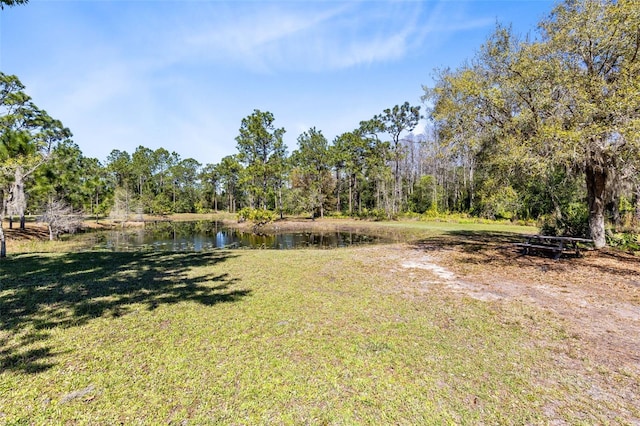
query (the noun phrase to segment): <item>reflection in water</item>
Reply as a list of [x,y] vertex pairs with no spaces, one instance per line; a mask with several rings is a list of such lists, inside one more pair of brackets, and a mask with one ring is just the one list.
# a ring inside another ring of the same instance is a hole
[[205,251],[220,248],[260,248],[271,249],[316,248],[334,248],[360,244],[368,244],[388,242],[389,240],[381,237],[359,233],[330,231],[320,232],[298,232],[267,234],[255,234],[228,227],[219,222],[205,221],[196,222],[167,222],[147,223],[144,228],[128,229],[107,231],[99,234],[97,248],[105,248],[115,251],[159,250],[176,251]]

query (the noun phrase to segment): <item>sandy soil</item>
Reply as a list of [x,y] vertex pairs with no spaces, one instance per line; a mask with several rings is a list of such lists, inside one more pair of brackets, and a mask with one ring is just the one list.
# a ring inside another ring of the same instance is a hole
[[[592,412],[572,414],[589,424],[595,423],[640,425],[640,259],[635,256],[612,250],[585,252],[582,257],[564,256],[558,261],[544,257],[522,255],[511,242],[478,234],[474,236],[426,240],[412,244],[398,244],[385,249],[380,246],[365,249],[363,259],[377,259],[386,263],[390,269],[390,276],[402,286],[413,285],[415,290],[427,292],[444,291],[490,303],[522,303],[547,313],[565,329],[568,337],[552,349],[555,363],[565,374],[572,390],[566,394],[569,400],[551,402],[544,408],[551,424],[564,424],[559,413],[567,406],[590,406]],[[539,342],[542,347],[549,342]]]
[[562,318],[572,332],[588,343],[585,349],[601,362],[616,368],[628,367],[640,374],[640,258],[621,252],[609,250],[587,252],[581,257],[564,257],[557,261],[545,257],[523,255],[512,245],[494,246],[489,245],[483,250],[469,251],[460,246],[443,249],[435,249],[426,242],[415,246],[411,253],[419,259],[429,259],[452,274],[444,277],[450,289],[481,300],[520,300],[546,310]]

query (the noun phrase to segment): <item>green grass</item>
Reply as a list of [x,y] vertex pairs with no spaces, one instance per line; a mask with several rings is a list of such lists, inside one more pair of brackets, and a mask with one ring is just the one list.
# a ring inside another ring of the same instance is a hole
[[[0,263],[0,424],[267,424],[543,424],[549,421],[548,412],[571,423],[589,411],[588,401],[573,404],[567,394],[584,392],[554,363],[555,349],[569,339],[560,324],[546,313],[519,303],[486,303],[434,289],[425,292],[410,272],[371,256],[396,247],[276,251],[259,250],[217,251],[209,253],[150,253],[74,252],[82,243],[80,242],[34,243],[33,252],[12,253]],[[526,228],[508,228],[503,225],[408,222],[376,224],[411,239],[463,238],[467,234],[509,238],[511,232],[531,232]],[[569,411],[556,410],[569,404]]]
[[[344,250],[248,251],[187,254],[163,253],[77,253],[25,254],[10,257],[0,264],[2,324],[0,335],[0,424],[178,424],[186,419],[191,424],[350,424],[537,423],[543,420],[542,405],[553,398],[554,389],[542,387],[531,375],[533,369],[549,375],[550,355],[531,344],[530,328],[521,324],[533,315],[544,316],[524,310],[496,308],[473,300],[405,291],[390,279],[387,268],[361,258],[357,248]],[[551,326],[547,339],[562,339],[562,333]]]

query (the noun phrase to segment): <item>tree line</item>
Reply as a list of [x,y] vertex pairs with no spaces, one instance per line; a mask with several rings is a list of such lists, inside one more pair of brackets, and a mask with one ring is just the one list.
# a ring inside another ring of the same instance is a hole
[[[450,143],[474,177],[465,190],[481,211],[483,203],[492,202],[496,205],[515,204],[532,216],[550,215],[559,231],[589,233],[598,248],[605,245],[605,223],[608,217],[619,224],[621,209],[629,209],[635,203],[637,221],[640,211],[640,9],[636,0],[566,0],[555,7],[547,18],[539,22],[537,39],[532,40],[516,36],[509,27],[499,26],[471,61],[455,70],[445,69],[438,73],[435,87],[426,91],[426,96],[434,102],[432,115],[442,139]],[[586,230],[575,229],[583,224]]]
[[[160,214],[225,210],[235,213],[243,208],[269,210],[279,214],[308,214],[318,218],[330,214],[387,219],[409,214],[434,215],[445,212],[457,212],[492,218],[541,220],[545,231],[593,237],[598,248],[606,245],[605,224],[610,221],[619,227],[640,220],[640,11],[632,0],[567,0],[557,5],[539,25],[537,36],[518,37],[510,28],[500,24],[472,58],[456,69],[435,70],[435,86],[422,89],[427,116],[421,115],[421,107],[406,102],[386,109],[330,141],[314,126],[298,136],[296,148],[290,153],[282,140],[286,130],[277,126],[272,112],[255,110],[241,121],[236,141],[237,153],[223,158],[218,163],[204,164],[162,148],[153,150],[140,145],[133,153],[113,149],[104,163],[84,156],[67,128],[34,105],[17,77],[0,73],[0,188],[3,220],[24,219],[25,214],[42,214],[54,201],[90,215],[120,217],[143,213]],[[412,133],[422,118],[429,118],[425,131],[418,135]]]

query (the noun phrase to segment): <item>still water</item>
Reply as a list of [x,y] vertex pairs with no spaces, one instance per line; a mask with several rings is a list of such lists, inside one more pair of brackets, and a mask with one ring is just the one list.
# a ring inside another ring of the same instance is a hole
[[351,232],[330,231],[320,232],[293,232],[269,234],[256,234],[225,226],[221,222],[205,221],[196,222],[168,222],[148,223],[142,228],[129,228],[100,232],[97,236],[96,248],[117,251],[156,251],[205,251],[222,248],[255,248],[274,249],[317,248],[333,248],[364,244],[372,244],[390,242],[388,238]]

